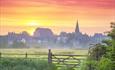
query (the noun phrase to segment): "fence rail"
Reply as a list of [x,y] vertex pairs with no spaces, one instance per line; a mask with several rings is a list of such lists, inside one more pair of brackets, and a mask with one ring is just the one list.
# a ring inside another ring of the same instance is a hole
[[[0,52],[0,58],[5,57],[7,56],[7,57],[14,56],[16,55],[17,57],[23,56],[24,58],[29,58],[29,56],[47,56],[47,54],[34,54],[34,53],[27,53],[27,52],[26,53],[2,53],[2,52]],[[8,56],[7,56],[8,55]]]

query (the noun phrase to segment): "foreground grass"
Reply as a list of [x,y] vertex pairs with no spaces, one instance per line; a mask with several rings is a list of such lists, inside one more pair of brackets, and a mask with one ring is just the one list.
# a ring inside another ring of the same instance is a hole
[[35,59],[30,59],[16,58],[0,58],[0,70],[77,70],[72,68],[66,67],[57,68],[56,65],[52,64],[48,64],[47,61],[43,60]]
[[[32,48],[34,49],[30,48],[32,49],[0,49],[0,51],[2,54],[2,58],[0,60],[0,70],[80,70],[77,68],[73,69],[71,68],[66,67],[68,66],[64,67],[63,67],[59,69],[59,68],[57,69],[55,65],[50,65],[47,63],[48,49],[36,49]],[[55,54],[70,54],[83,55],[87,55],[88,51],[87,49],[52,49],[52,53]],[[24,53],[33,54],[42,54],[40,55],[28,55],[27,59],[26,60],[25,55],[7,55],[7,53],[10,54],[14,53],[15,54],[26,54]],[[78,56],[77,58],[79,58]]]
[[52,64],[53,65],[50,65],[46,62],[48,61],[36,59],[27,59],[13,58],[1,58],[0,61],[0,70],[57,70],[56,66]]

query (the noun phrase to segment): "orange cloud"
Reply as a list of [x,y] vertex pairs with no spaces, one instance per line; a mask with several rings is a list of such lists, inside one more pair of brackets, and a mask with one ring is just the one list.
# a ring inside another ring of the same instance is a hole
[[[92,29],[93,30],[92,33],[99,32],[99,28],[102,33],[105,29],[105,27],[109,28],[109,24],[111,21],[115,21],[114,19],[115,19],[115,0],[0,0],[0,17],[0,28],[1,26],[0,34],[5,34],[10,31],[20,32],[24,30],[29,32],[28,26],[27,28],[27,23],[28,23],[34,20],[39,23],[39,27],[48,27],[52,29],[56,33],[60,33],[58,32],[65,31],[70,32],[74,31],[75,24],[77,19],[79,20],[80,25],[83,29],[89,27],[87,28],[97,27],[97,30],[96,28]],[[85,32],[90,32],[92,31],[90,29],[86,29],[82,31]],[[30,29],[30,33],[31,33],[33,29],[37,28],[35,27],[31,27]],[[16,28],[18,25],[18,27],[15,31],[15,26]],[[2,27],[6,26],[5,27],[5,28]],[[20,29],[22,27],[24,28]],[[19,30],[18,29],[19,27]]]

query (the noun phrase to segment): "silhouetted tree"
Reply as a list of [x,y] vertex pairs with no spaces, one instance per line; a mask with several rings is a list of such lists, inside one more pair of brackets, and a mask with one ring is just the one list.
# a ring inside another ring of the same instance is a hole
[[91,47],[93,48],[90,48],[89,52],[90,56],[89,57],[94,60],[98,60],[97,61],[105,54],[106,54],[106,47],[104,45],[98,44],[96,44]]

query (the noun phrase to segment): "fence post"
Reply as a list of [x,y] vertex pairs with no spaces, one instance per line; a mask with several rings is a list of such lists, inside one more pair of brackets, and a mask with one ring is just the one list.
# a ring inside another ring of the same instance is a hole
[[48,49],[48,63],[51,64],[52,64],[52,54],[51,49]]
[[26,51],[25,58],[27,58],[27,53]]
[[2,58],[2,53],[0,51],[0,58]]

